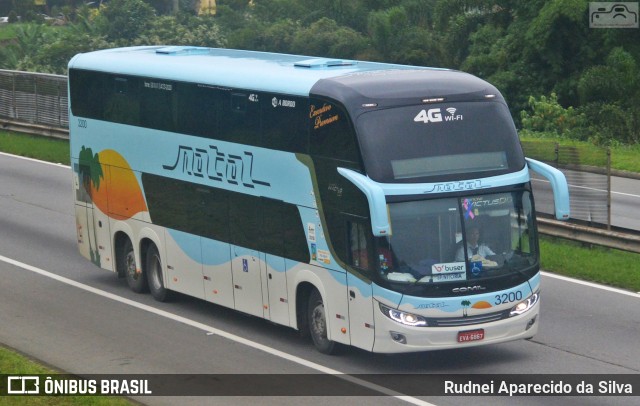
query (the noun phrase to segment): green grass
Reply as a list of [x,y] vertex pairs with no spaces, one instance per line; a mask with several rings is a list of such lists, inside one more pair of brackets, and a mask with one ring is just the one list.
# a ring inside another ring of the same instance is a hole
[[589,246],[578,242],[545,236],[541,236],[540,240],[541,262],[542,269],[551,272],[574,278],[603,284],[630,290],[636,292],[640,292],[640,270],[638,265],[640,261],[640,254],[628,252],[596,246]]
[[[135,403],[125,398],[99,396],[5,396],[0,399],[0,404],[4,406],[19,405],[43,406],[48,405],[70,406],[83,405],[108,406],[112,405],[119,406],[131,405]],[[54,375],[60,372],[44,366],[18,353],[4,347],[0,346],[0,370],[2,374],[29,375],[36,375],[40,374],[49,375]],[[6,388],[6,382],[0,382],[0,387]]]
[[640,145],[633,146],[625,146],[612,148],[612,168],[623,170],[640,173]]
[[41,160],[69,165],[70,161],[69,142],[65,140],[51,138],[39,136],[33,136],[20,134],[4,131],[0,131],[0,151]]

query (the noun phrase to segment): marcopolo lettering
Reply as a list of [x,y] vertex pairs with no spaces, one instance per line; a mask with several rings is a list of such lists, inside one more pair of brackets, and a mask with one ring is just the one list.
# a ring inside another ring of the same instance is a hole
[[454,293],[459,293],[476,292],[486,290],[486,287],[480,285],[477,285],[473,286],[461,287],[452,289],[453,294]]

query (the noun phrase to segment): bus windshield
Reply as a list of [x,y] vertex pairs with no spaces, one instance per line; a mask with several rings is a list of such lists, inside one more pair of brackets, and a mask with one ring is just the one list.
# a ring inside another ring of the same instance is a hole
[[376,238],[379,272],[388,282],[414,284],[438,284],[450,282],[475,281],[527,270],[537,264],[538,255],[530,191],[517,191],[464,197],[389,203],[392,236]]
[[520,170],[524,167],[525,163],[513,122],[506,106],[499,102],[457,102],[407,106],[372,111],[362,114],[357,121],[358,136],[367,173],[373,180],[385,183],[412,183],[469,179],[499,175]]

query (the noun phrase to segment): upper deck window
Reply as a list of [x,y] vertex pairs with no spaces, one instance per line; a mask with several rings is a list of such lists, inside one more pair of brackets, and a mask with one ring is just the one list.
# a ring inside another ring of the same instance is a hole
[[[179,82],[155,78],[118,75],[110,73],[71,69],[69,73],[72,112],[74,116],[178,133],[296,153],[306,153],[308,149],[308,118],[309,105],[308,98],[284,94],[262,92],[244,89],[230,89],[209,84]],[[348,126],[346,116],[341,116],[343,122],[328,129],[324,128],[316,139],[329,142],[346,133],[342,128]],[[353,152],[356,138],[351,130],[351,146],[348,152]],[[324,133],[330,135],[323,138]]]
[[506,106],[499,102],[466,102],[444,103],[407,106],[374,111],[363,114],[357,119],[357,127],[367,174],[374,180],[387,183],[402,182],[421,182],[444,181],[493,176],[521,170],[525,163],[515,128]]

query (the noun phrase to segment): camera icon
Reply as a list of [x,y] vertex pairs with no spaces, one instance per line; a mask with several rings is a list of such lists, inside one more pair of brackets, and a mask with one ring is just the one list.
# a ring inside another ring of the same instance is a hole
[[601,2],[590,2],[590,28],[638,28],[638,2],[623,2],[619,3]]
[[7,381],[7,395],[13,395],[17,394],[21,395],[28,394],[39,394],[39,376],[8,376]]

